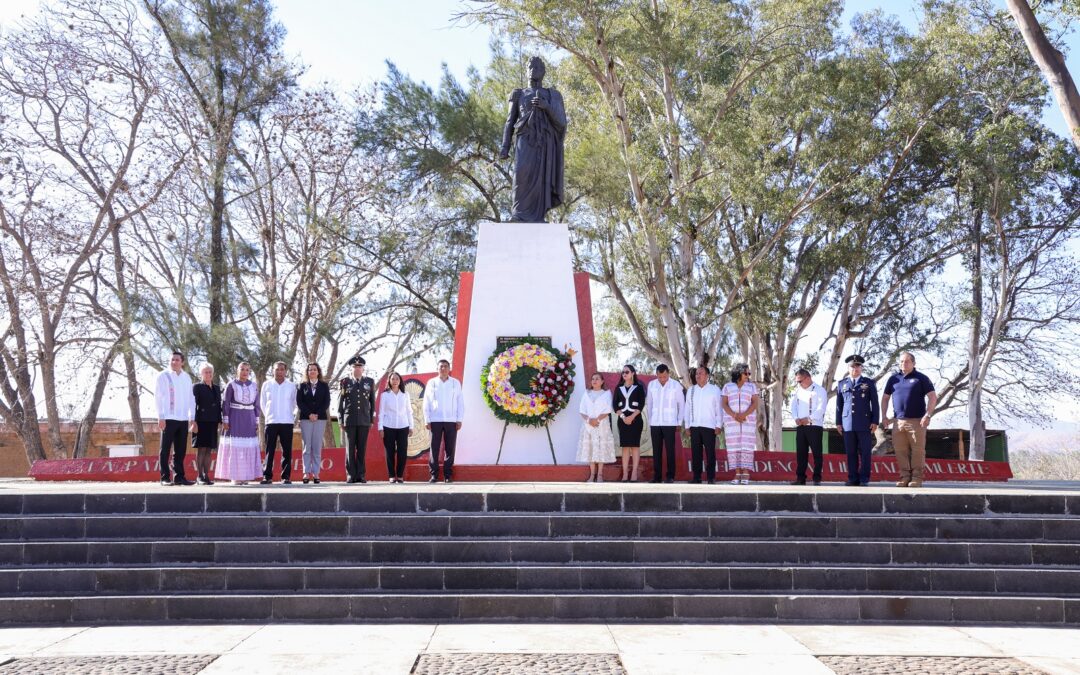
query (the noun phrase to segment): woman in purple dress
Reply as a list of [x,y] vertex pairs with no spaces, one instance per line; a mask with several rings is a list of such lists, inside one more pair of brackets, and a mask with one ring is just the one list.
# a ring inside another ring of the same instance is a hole
[[221,442],[215,474],[218,479],[229,479],[238,485],[261,478],[262,474],[258,436],[258,419],[260,414],[259,389],[251,379],[251,366],[244,361],[238,365],[236,378],[226,387],[222,407],[223,428],[224,436]]

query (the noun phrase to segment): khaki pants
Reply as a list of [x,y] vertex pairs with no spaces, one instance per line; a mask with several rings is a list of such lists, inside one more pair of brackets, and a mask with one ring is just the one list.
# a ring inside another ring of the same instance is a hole
[[904,481],[917,480],[923,480],[925,465],[925,451],[926,429],[921,426],[919,418],[896,419],[892,440],[899,469],[900,479]]

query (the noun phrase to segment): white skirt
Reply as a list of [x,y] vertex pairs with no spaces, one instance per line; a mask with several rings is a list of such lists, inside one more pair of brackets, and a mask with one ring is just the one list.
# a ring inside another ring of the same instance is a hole
[[579,438],[578,450],[576,460],[580,462],[598,463],[607,463],[614,462],[616,458],[614,437],[609,423],[603,422],[597,427],[593,427],[587,423],[583,423]]

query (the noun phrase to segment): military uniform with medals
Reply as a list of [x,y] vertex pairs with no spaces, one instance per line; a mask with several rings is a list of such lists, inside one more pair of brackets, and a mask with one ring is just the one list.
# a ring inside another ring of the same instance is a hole
[[[341,379],[339,405],[339,419],[345,447],[347,479],[348,483],[366,483],[365,470],[366,446],[375,411],[375,383],[372,378],[364,376],[358,379],[348,378]],[[350,362],[356,365],[365,365],[365,360],[358,358]]]
[[[875,380],[864,376],[854,378],[850,375],[839,382],[837,391],[836,404],[836,425],[842,432],[847,457],[848,477],[847,485],[868,485],[871,477],[871,457],[874,444],[872,427],[879,425],[880,409]],[[845,362],[861,365],[865,362],[862,356],[855,355],[848,357]]]

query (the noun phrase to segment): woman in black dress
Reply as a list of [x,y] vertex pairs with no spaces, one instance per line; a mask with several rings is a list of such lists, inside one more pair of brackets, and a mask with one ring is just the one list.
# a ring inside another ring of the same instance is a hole
[[219,429],[222,419],[222,390],[214,381],[214,368],[210,363],[204,363],[199,369],[201,381],[193,385],[193,393],[195,404],[192,444],[197,450],[197,485],[212,485],[209,475],[211,451],[218,448]]
[[[634,366],[627,364],[622,370],[620,385],[614,393],[613,408],[618,417],[618,433],[622,456],[622,482],[637,482],[640,457],[640,442],[644,423],[641,417],[645,405],[646,393],[639,381]],[[631,455],[633,459],[632,472],[628,469]]]

